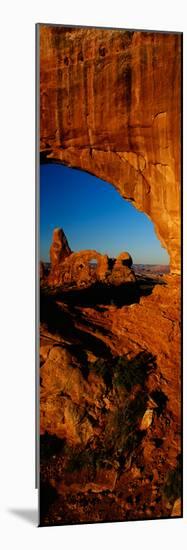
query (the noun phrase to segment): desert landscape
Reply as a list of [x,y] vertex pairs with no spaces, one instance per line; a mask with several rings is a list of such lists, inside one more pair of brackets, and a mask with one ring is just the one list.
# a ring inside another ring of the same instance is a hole
[[57,163],[92,174],[113,185],[120,195],[138,210],[145,213],[154,224],[156,235],[170,256],[170,265],[136,262],[129,248],[114,256],[91,248],[72,250],[63,223],[52,231],[49,261],[40,261],[40,526],[180,517],[182,512],[181,396],[181,141],[181,33],[163,33],[40,25],[40,144],[41,164]]

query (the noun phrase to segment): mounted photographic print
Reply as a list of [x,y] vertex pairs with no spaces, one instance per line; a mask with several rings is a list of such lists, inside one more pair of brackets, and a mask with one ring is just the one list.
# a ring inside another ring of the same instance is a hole
[[182,464],[181,441],[182,436],[181,347],[181,231],[182,69],[182,33],[38,24],[36,28],[37,54],[37,260],[39,264],[37,305],[38,317],[37,335],[40,361],[37,371],[38,418],[37,449],[37,478],[40,506],[40,526],[110,522],[182,517]]

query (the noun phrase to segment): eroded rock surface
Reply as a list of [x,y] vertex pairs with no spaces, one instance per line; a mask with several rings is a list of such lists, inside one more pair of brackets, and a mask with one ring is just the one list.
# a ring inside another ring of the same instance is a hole
[[180,227],[181,103],[181,33],[144,32],[62,27],[40,25],[40,75],[41,93],[40,149],[44,160],[59,161],[67,165],[85,170],[114,185],[123,197],[133,202],[136,207],[148,214],[154,223],[157,234],[163,246],[167,248],[171,261],[171,272],[180,272]]

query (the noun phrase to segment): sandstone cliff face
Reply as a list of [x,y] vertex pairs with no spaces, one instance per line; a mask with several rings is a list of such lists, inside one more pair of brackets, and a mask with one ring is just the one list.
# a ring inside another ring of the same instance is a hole
[[67,165],[85,170],[114,185],[123,197],[133,202],[136,207],[146,213],[154,223],[157,234],[162,244],[170,254],[172,272],[180,272],[180,170],[181,152],[180,148],[181,72],[181,35],[150,32],[136,32],[112,30],[53,27],[40,25],[40,81],[41,85],[40,102],[40,136],[41,140],[40,149],[44,160],[59,161]]

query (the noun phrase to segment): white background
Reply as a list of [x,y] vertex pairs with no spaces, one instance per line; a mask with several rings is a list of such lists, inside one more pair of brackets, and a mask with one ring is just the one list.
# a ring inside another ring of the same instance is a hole
[[[1,527],[0,534],[3,550],[17,546],[21,549],[56,548],[60,547],[92,550],[105,548],[109,549],[125,547],[151,549],[184,547],[184,537],[187,533],[187,519],[164,520],[100,525],[73,526],[46,528],[36,528],[37,493],[34,489],[34,400],[35,382],[34,319],[35,311],[34,278],[34,237],[35,225],[34,206],[35,184],[35,155],[34,151],[35,127],[35,22],[41,22],[107,26],[142,29],[175,30],[184,31],[184,131],[186,127],[186,39],[187,35],[186,26],[185,1],[176,0],[134,1],[116,0],[111,4],[105,0],[75,1],[39,0],[35,3],[18,0],[11,2],[7,0],[1,8],[0,52],[1,56],[0,73],[1,77],[0,156],[0,209],[1,264],[0,271],[1,355],[0,399],[1,411],[0,420],[1,464],[0,471]],[[186,204],[185,180],[186,172],[186,159],[184,154],[184,200]],[[184,362],[184,384],[186,379]],[[187,412],[185,404],[184,420]],[[186,148],[186,138],[184,144],[184,153]],[[184,462],[187,456],[185,451]]]

